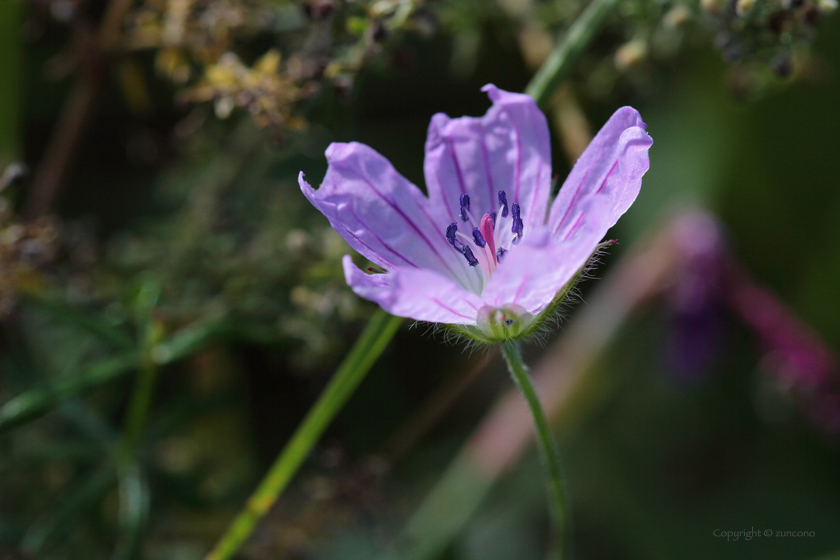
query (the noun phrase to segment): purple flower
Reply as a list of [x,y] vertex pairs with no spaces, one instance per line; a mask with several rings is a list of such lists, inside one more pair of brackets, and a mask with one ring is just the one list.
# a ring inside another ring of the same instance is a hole
[[387,272],[383,274],[366,274],[356,267],[348,254],[343,261],[346,279],[356,294],[375,302],[392,314],[421,321],[448,324],[483,341],[497,341],[529,334],[554,307],[598,247],[602,238],[634,201],[649,165],[648,150],[652,142],[636,109],[622,107],[606,123],[577,162],[549,210],[551,183],[550,136],[546,118],[529,95],[506,92],[488,84],[483,89],[494,104],[483,117],[450,118],[442,113],[434,115],[429,126],[424,167],[428,196],[398,173],[385,158],[366,145],[355,143],[333,143],[326,151],[329,167],[321,188],[313,190],[300,174],[302,192],[354,249]]

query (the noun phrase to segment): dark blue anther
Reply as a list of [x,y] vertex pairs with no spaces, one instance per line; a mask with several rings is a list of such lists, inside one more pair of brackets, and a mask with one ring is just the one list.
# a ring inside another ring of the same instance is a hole
[[457,249],[456,243],[457,223],[453,221],[446,229],[445,237],[449,241],[451,245]]
[[516,242],[522,236],[523,232],[523,227],[524,225],[520,215],[520,207],[518,203],[512,203],[512,214],[513,222],[511,230],[513,234],[514,232],[517,236]]
[[[477,266],[479,262],[474,255],[469,247],[465,246],[462,242],[458,240],[456,236],[457,230],[457,222],[452,222],[447,228],[445,234],[446,238],[453,247],[465,257],[470,266]],[[481,239],[481,246],[484,247],[484,240],[477,228],[473,232],[475,238],[477,234],[476,243]]]
[[473,237],[475,242],[478,247],[485,248],[486,242],[479,229],[477,227],[473,229]]
[[496,256],[496,260],[497,262],[501,262],[502,258],[507,252],[506,250],[501,247],[497,249]]
[[460,217],[465,223],[468,219],[468,214],[470,210],[470,199],[469,195],[465,194],[460,194]]
[[462,253],[467,260],[469,266],[476,266],[480,263],[476,258],[472,252],[469,247],[463,246]]
[[498,199],[502,217],[508,217],[508,205],[505,191],[498,191]]

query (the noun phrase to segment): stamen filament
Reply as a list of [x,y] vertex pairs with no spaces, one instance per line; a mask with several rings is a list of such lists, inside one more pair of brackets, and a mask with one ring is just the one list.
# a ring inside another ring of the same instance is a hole
[[487,276],[483,280],[489,279],[489,275],[492,271],[488,262],[486,247],[482,248],[477,246],[472,239],[460,232],[456,232],[457,239],[462,242],[465,249],[470,251],[470,255],[474,257],[475,253],[485,256],[484,263],[478,259],[475,265],[470,260],[470,266],[475,266],[478,264],[482,264],[486,265]]
[[512,245],[519,243],[523,234],[524,224],[521,218],[521,210],[518,202],[508,203],[505,191],[498,191],[499,207],[495,210],[484,213],[480,220],[476,220],[470,209],[470,196],[462,193],[459,200],[459,217],[462,222],[470,224],[471,228],[465,232],[458,231],[458,222],[453,222],[446,228],[445,237],[455,250],[462,254],[470,267],[481,271],[477,274],[468,274],[470,287],[475,293],[480,293],[505,255],[510,251]]

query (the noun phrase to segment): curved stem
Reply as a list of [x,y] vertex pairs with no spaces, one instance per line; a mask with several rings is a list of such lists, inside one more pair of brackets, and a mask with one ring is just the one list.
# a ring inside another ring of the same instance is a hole
[[527,86],[525,92],[536,100],[537,104],[543,106],[548,102],[555,87],[568,73],[603,22],[605,18],[618,2],[618,0],[592,0],[586,8],[570,27],[568,31]]
[[233,556],[252,533],[260,519],[269,511],[327,427],[349,398],[393,337],[402,322],[402,318],[391,316],[380,309],[372,317],[365,330],[356,342],[327,386],[283,449],[245,505],[205,560],[228,560]]
[[518,342],[511,341],[502,345],[503,353],[513,380],[524,396],[532,415],[537,435],[536,439],[544,469],[547,488],[550,494],[549,504],[555,523],[557,534],[557,558],[562,560],[566,555],[567,500],[563,480],[558,446],[554,439],[534,386],[530,377],[527,366],[523,362]]

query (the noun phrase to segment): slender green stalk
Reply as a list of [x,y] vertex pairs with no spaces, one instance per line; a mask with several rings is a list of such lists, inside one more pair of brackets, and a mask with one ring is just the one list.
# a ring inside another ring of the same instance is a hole
[[378,310],[371,319],[365,330],[349,352],[331,380],[273,464],[242,510],[205,560],[228,560],[234,555],[251,534],[261,518],[269,511],[327,427],[349,398],[396,333],[402,319]]
[[125,418],[122,440],[119,453],[119,460],[124,461],[130,460],[138,444],[147,419],[158,377],[158,366],[151,358],[148,351],[142,361],[129,402]]
[[[162,327],[154,321],[148,313],[141,351],[138,372],[125,415],[120,445],[116,456],[117,478],[118,482],[121,532],[111,556],[111,560],[130,560],[137,556],[148,519],[150,505],[149,490],[144,478],[137,456],[153,400],[158,379],[159,365],[154,358],[154,351],[160,340],[162,333]],[[154,298],[149,302],[148,309],[153,309]]]
[[502,345],[503,353],[513,380],[524,396],[532,415],[536,431],[536,439],[545,472],[546,484],[550,494],[549,504],[555,522],[557,534],[557,559],[566,558],[567,517],[567,503],[560,460],[559,450],[529,374],[527,366],[523,362],[518,342],[511,341]]
[[565,78],[596,32],[600,27],[608,13],[614,8],[619,0],[592,0],[588,6],[573,24],[525,89],[525,93],[533,97],[540,106],[544,106],[550,98],[557,84]]

